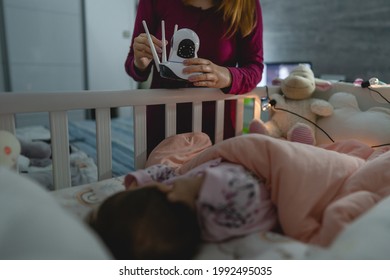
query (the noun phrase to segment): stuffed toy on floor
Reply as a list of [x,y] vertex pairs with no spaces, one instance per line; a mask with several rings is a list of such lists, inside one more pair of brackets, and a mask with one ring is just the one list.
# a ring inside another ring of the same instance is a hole
[[28,165],[31,166],[45,167],[51,164],[51,145],[43,141],[34,141],[30,139],[24,139],[19,137],[18,139],[20,143],[21,147],[21,155],[23,158],[24,156],[26,161],[28,161]]
[[331,87],[331,83],[327,81],[315,78],[312,70],[306,65],[300,64],[290,72],[290,74],[284,79],[275,79],[272,84],[280,85],[282,94],[271,94],[269,102],[271,105],[272,111],[270,119],[266,122],[258,119],[253,119],[250,124],[249,128],[249,132],[269,135],[278,138],[284,138],[290,141],[299,142],[314,145],[316,144],[315,131],[315,123],[318,116],[330,116],[333,112],[333,106],[327,101],[320,99],[312,98],[313,93],[317,89],[325,91]]

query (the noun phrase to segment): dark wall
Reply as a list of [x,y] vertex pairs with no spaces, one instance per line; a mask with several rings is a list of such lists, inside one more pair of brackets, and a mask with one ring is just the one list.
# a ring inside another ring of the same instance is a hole
[[265,62],[286,61],[312,61],[314,72],[317,77],[324,74],[340,74],[346,76],[347,81],[351,81],[358,77],[366,79],[374,76],[385,82],[390,84],[390,0],[260,0],[263,9]]

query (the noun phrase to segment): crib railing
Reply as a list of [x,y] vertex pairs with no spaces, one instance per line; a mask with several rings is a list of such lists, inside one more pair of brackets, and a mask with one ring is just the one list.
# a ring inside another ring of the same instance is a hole
[[142,168],[146,161],[146,105],[165,104],[166,110],[165,122],[166,127],[165,136],[169,137],[176,133],[176,103],[192,103],[193,112],[192,123],[192,131],[201,131],[202,117],[202,101],[215,101],[216,111],[215,118],[216,122],[215,131],[215,143],[223,140],[224,112],[225,100],[237,100],[236,136],[243,132],[244,114],[244,100],[249,98],[253,100],[252,112],[254,117],[259,118],[261,98],[267,95],[265,88],[257,88],[251,92],[244,95],[235,95],[223,94],[220,90],[214,89],[190,89],[164,90],[165,89],[146,90],[112,91],[49,92],[8,92],[0,93],[0,130],[5,130],[16,133],[16,114],[22,113],[49,112],[51,138],[53,170],[53,181],[56,189],[71,187],[68,124],[68,111],[82,109],[96,109],[96,146],[98,173],[98,180],[112,178],[111,122],[110,108],[133,106],[134,136],[134,156],[135,168]]
[[[98,180],[112,178],[111,122],[110,108],[125,107],[132,106],[134,130],[134,156],[135,168],[142,168],[146,161],[146,105],[165,104],[166,108],[165,124],[166,128],[165,135],[167,137],[174,135],[176,130],[176,103],[192,103],[193,112],[192,125],[192,131],[201,131],[202,117],[202,101],[215,101],[216,111],[215,118],[216,122],[214,143],[219,143],[223,138],[225,100],[237,100],[236,135],[240,135],[243,131],[244,115],[244,100],[248,98],[253,99],[252,116],[260,119],[261,109],[261,98],[273,93],[281,91],[277,86],[268,88],[262,87],[244,95],[235,95],[223,94],[220,90],[192,88],[171,90],[162,89],[148,90],[112,91],[49,92],[0,92],[0,130],[6,130],[15,133],[16,129],[16,114],[23,113],[49,112],[53,167],[53,181],[56,189],[71,187],[68,124],[68,111],[82,109],[96,109],[96,145],[98,173]],[[365,110],[374,106],[390,107],[386,100],[390,100],[390,86],[385,88],[377,89],[381,95],[372,90],[360,88],[348,83],[335,83],[329,91],[316,93],[314,97],[328,99],[332,93],[341,91],[353,93],[357,97],[360,109]]]

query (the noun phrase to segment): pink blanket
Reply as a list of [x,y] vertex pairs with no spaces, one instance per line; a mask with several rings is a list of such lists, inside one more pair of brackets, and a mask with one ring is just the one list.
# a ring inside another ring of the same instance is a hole
[[[272,202],[277,206],[280,225],[286,235],[304,242],[327,246],[344,227],[390,193],[390,152],[385,149],[375,150],[358,141],[344,141],[324,147],[318,147],[281,140],[257,134],[249,134],[226,140],[208,148],[204,146],[192,157],[186,157],[178,166],[179,173],[184,173],[206,161],[220,157],[227,161],[241,164],[252,171],[257,175],[264,178],[271,194]],[[175,148],[171,146],[173,154]]]

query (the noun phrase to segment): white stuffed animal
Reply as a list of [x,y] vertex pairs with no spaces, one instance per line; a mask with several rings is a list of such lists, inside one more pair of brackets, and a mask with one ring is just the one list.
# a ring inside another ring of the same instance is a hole
[[16,169],[17,165],[18,156],[19,156],[21,151],[21,147],[20,143],[16,137],[14,135],[7,131],[0,131],[0,166],[2,166],[11,169]]
[[[311,98],[316,88],[320,90],[326,90],[331,87],[331,83],[327,81],[315,78],[313,72],[308,66],[301,64],[292,70],[286,79],[277,79],[275,84],[280,83],[281,90],[283,94],[274,94],[270,96],[270,100],[275,103],[272,107],[273,112],[269,121],[265,122],[255,118],[250,124],[249,129],[249,133],[257,133],[264,134],[279,138],[283,137],[291,141],[300,142],[313,145],[316,144],[315,135],[315,126],[312,124],[316,122],[318,116],[330,116],[333,112],[333,106],[326,100]],[[305,120],[306,119],[310,120],[310,122]]]

